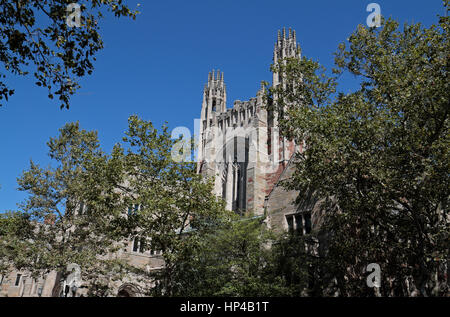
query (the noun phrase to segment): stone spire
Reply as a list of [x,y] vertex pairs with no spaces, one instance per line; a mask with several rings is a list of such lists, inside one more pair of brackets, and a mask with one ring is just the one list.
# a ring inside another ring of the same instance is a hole
[[224,76],[223,72],[212,70],[208,76],[208,81],[204,89],[202,109],[202,122],[205,122],[205,126],[208,127],[210,126],[210,122],[214,115],[216,115],[212,113],[220,113],[226,111],[226,86],[224,82]]
[[224,82],[224,76],[223,72],[212,70],[208,76],[208,81],[204,89],[200,123],[199,126],[199,133],[198,162],[198,171],[201,171],[204,166],[204,168],[214,170],[214,162],[209,165],[206,163],[210,158],[214,157],[215,150],[214,145],[215,135],[214,131],[217,130],[213,127],[217,127],[219,114],[226,112],[226,101],[227,97],[226,92],[226,86]]
[[[288,34],[286,32],[286,28],[283,28],[281,33],[279,30],[278,33],[277,40],[274,47],[273,62],[275,65],[285,58],[297,57],[300,58],[301,56],[301,51],[300,46],[297,42],[296,35],[296,31],[289,28]],[[280,82],[279,74],[275,72],[273,75],[273,85],[275,86],[279,84]]]
[[288,34],[286,34],[286,28],[283,28],[282,33],[278,31],[277,43],[276,41],[274,52],[274,62],[278,62],[281,59],[289,57],[300,57],[300,47],[297,42],[296,35],[296,31],[289,28]]
[[208,81],[205,87],[207,91],[214,90],[220,90],[219,94],[223,94],[225,91],[224,77],[223,72],[221,74],[220,70],[214,71],[216,70],[212,70],[212,72],[209,72]]

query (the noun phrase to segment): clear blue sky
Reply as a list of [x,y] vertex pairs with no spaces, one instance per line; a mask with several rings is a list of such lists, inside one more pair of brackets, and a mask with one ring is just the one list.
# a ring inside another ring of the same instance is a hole
[[135,21],[108,16],[103,22],[101,31],[105,44],[104,50],[98,56],[93,75],[84,79],[78,95],[73,97],[71,110],[59,110],[59,104],[47,98],[46,90],[35,86],[33,78],[8,78],[8,83],[16,89],[16,94],[0,110],[0,127],[2,137],[0,141],[0,212],[16,209],[16,204],[26,198],[25,194],[17,191],[17,178],[23,170],[28,168],[30,159],[44,166],[50,163],[46,143],[65,123],[78,120],[83,128],[98,131],[104,149],[109,152],[114,143],[120,141],[127,126],[127,118],[134,113],[158,126],[167,121],[170,127],[185,126],[193,130],[193,120],[200,115],[203,88],[209,71],[216,68],[225,72],[229,108],[235,99],[244,100],[255,96],[262,80],[271,81],[270,67],[277,30],[285,26],[295,29],[304,55],[318,60],[327,67],[332,66],[334,52],[340,42],[344,41],[359,24],[365,24],[368,14],[365,9],[370,2],[377,2],[381,7],[383,16],[396,18],[402,22],[422,22],[426,27],[437,21],[436,15],[444,13],[441,0],[400,0],[286,1],[247,0],[207,1],[202,0],[182,1],[168,0],[162,1],[130,0],[130,6],[141,3],[140,9],[141,13]]

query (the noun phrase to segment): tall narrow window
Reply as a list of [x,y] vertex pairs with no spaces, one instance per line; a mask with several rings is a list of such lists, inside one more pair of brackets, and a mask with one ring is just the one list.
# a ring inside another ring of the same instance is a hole
[[226,194],[227,178],[227,169],[225,169],[222,173],[222,199],[226,199]]
[[21,274],[17,274],[16,281],[15,282],[15,286],[19,286],[22,275]]
[[276,144],[276,142],[273,144],[272,139],[274,135],[276,135],[273,130],[274,122],[273,113],[272,111],[268,111],[267,117],[268,115],[267,134],[267,139],[268,155],[270,155],[277,150],[272,148],[274,144],[275,146]]
[[133,252],[137,252],[139,248],[139,240],[137,237],[134,239],[133,248]]
[[308,234],[311,232],[312,228],[311,218],[311,214],[310,213],[306,213],[305,215],[304,213],[305,225],[305,233]]
[[288,215],[287,217],[286,215],[286,218],[288,226],[288,230],[290,233],[294,232],[294,217],[292,215]]
[[145,238],[141,238],[140,242],[140,246],[139,251],[140,253],[144,253],[146,250],[146,243]]
[[310,212],[306,212],[304,213],[300,213],[288,215],[286,215],[286,220],[288,225],[288,229],[290,233],[294,233],[295,232],[300,235],[308,234],[311,233],[312,229],[311,214]]
[[303,235],[303,218],[301,214],[296,214],[295,217],[296,231],[299,235]]

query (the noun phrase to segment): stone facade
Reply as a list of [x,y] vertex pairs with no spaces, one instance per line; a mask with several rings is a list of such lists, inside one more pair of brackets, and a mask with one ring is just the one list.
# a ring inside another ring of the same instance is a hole
[[0,297],[51,297],[55,296],[54,291],[57,284],[58,277],[56,272],[51,272],[43,277],[38,278],[34,278],[27,272],[12,270],[8,275],[0,275]]
[[[81,275],[81,283],[77,282],[77,290],[74,295],[71,290],[72,283],[66,280],[61,280],[61,275],[55,271],[50,272],[42,277],[36,278],[32,277],[30,273],[25,271],[19,271],[12,269],[8,275],[0,275],[0,297],[74,297],[86,296],[88,290],[84,287]],[[139,242],[131,241],[124,246],[124,248],[115,254],[109,256],[127,261],[132,266],[149,271],[153,270],[157,270],[164,266],[164,262],[161,251],[146,250],[141,248]],[[119,281],[112,282],[110,286],[112,296],[131,297],[138,297],[144,295],[144,290],[147,286],[130,275]]]
[[[226,87],[223,73],[213,71],[209,76],[203,92],[203,100],[201,112],[198,160],[198,172],[209,177],[214,177],[215,183],[214,192],[225,200],[228,209],[242,213],[250,213],[254,215],[263,215],[266,197],[271,192],[295,151],[302,150],[291,141],[279,137],[277,118],[272,112],[267,110],[263,87],[257,92],[256,97],[246,101],[237,100],[229,110],[226,106]],[[300,57],[300,48],[296,41],[296,34],[290,30],[287,35],[285,29],[278,33],[278,38],[274,48],[273,62],[275,64],[287,57]],[[275,72],[273,76],[273,86],[283,84],[283,76]]]
[[323,199],[317,199],[313,192],[309,191],[301,193],[295,190],[288,190],[283,187],[282,183],[290,178],[296,170],[292,159],[281,174],[272,190],[266,198],[265,209],[267,216],[267,225],[276,232],[294,230],[301,227],[304,234],[308,234],[313,228],[318,228],[322,224],[324,216]]

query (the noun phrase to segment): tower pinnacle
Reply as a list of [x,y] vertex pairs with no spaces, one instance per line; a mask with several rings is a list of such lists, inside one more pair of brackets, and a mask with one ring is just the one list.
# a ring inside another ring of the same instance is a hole
[[224,82],[224,76],[223,72],[212,70],[212,72],[209,72],[207,85],[205,85],[204,92],[202,110],[202,118],[205,122],[204,126],[209,127],[210,125],[210,120],[213,119],[213,113],[222,112],[226,112],[226,86]]
[[[282,59],[295,57],[299,58],[301,57],[300,50],[300,46],[297,42],[296,35],[296,31],[289,28],[287,35],[285,26],[282,30],[282,34],[279,30],[277,40],[274,48],[273,61],[275,65],[279,63]],[[273,85],[275,86],[280,83],[279,73],[274,72],[273,77]]]

